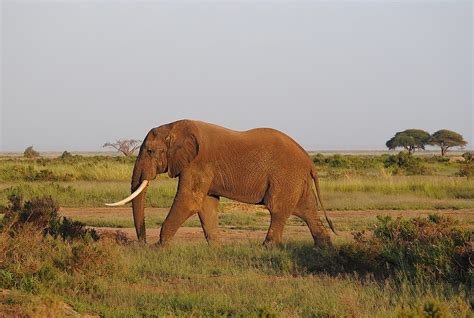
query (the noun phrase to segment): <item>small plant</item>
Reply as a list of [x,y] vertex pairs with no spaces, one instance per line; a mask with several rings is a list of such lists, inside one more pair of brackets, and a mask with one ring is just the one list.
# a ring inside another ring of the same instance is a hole
[[31,159],[36,158],[37,158],[41,155],[37,151],[33,149],[33,146],[28,146],[24,151],[24,157]]

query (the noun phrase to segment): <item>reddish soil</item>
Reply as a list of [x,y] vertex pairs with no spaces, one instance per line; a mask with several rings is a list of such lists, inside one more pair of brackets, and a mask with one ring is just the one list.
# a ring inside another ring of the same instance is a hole
[[[340,218],[343,219],[349,219],[374,218],[379,215],[389,215],[395,217],[399,216],[408,217],[425,216],[435,212],[460,219],[474,219],[474,209],[466,209],[462,210],[440,210],[436,211],[422,210],[377,210],[355,211],[332,211],[328,212],[328,216],[336,221]],[[132,215],[131,208],[61,208],[61,214],[72,217],[74,216],[91,217],[99,215],[104,216],[106,215],[111,217],[118,216]],[[222,241],[263,241],[266,234],[266,230],[234,229],[231,227],[220,227],[220,236]],[[175,241],[204,240],[203,230],[199,227],[181,227],[178,231],[174,239]],[[311,240],[310,232],[306,226],[294,226],[286,225],[284,235],[285,239]],[[136,239],[134,228],[97,228],[98,231],[113,232],[119,230],[127,234],[130,239]],[[149,228],[147,231],[147,238],[149,242],[154,242],[158,240],[160,229],[156,228]],[[148,208],[146,213],[161,213],[166,214],[169,210],[165,208]],[[339,232],[339,237],[351,237],[350,232]],[[239,211],[245,210],[239,205]]]

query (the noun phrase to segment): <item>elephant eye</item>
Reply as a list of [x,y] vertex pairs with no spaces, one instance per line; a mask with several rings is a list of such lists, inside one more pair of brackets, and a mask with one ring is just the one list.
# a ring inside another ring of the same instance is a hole
[[150,155],[153,155],[154,154],[154,150],[152,149],[147,149],[147,153]]

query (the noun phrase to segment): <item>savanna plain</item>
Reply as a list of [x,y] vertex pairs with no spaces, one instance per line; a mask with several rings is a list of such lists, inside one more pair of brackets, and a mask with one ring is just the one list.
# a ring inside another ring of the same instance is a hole
[[74,316],[135,317],[188,316],[375,317],[472,317],[474,276],[473,266],[474,194],[474,163],[453,153],[445,158],[435,154],[410,156],[405,153],[343,154],[311,154],[320,176],[322,199],[338,233],[331,236],[334,246],[326,249],[314,249],[309,230],[299,218],[291,217],[285,229],[283,245],[270,248],[261,246],[269,224],[269,212],[262,207],[221,199],[219,210],[221,244],[208,246],[196,215],[188,219],[169,246],[159,247],[152,245],[158,240],[160,227],[173,201],[178,181],[161,175],[151,183],[146,200],[147,245],[138,245],[134,231],[131,208],[105,208],[103,203],[118,201],[129,194],[134,158],[100,155],[92,156],[65,154],[31,159],[15,156],[0,156],[0,205],[2,224],[0,235],[0,316]]

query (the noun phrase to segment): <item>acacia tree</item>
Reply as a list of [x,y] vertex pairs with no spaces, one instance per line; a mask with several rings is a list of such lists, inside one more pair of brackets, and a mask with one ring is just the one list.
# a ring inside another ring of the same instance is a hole
[[114,143],[112,143],[108,142],[103,145],[103,147],[111,147],[122,153],[126,156],[129,157],[133,155],[135,151],[139,149],[141,145],[142,141],[138,140],[130,139],[126,140],[118,140]]
[[414,153],[416,149],[423,149],[424,151],[426,145],[429,144],[431,137],[429,133],[423,130],[417,129],[408,129],[401,132],[397,132],[394,137],[387,141],[386,144],[387,148],[391,150],[402,147],[406,149],[410,155]]
[[462,135],[453,131],[443,129],[437,131],[432,135],[430,140],[430,144],[434,145],[438,145],[441,149],[441,155],[444,156],[450,147],[464,147],[468,142],[464,140]]

